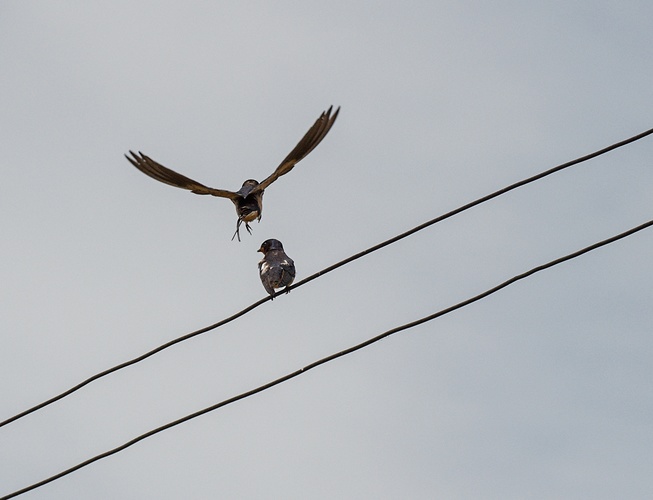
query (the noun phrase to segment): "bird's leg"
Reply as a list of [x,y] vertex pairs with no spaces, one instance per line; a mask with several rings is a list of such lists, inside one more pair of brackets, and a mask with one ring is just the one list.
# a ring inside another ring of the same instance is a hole
[[[239,218],[237,221],[236,231],[233,236],[232,235],[231,242],[237,235],[239,243],[241,241],[239,233],[239,228],[242,222],[243,221]],[[251,235],[251,232],[250,233]]]
[[241,241],[240,237],[239,232],[240,225],[244,222],[245,223],[245,227],[247,231],[251,236],[252,234],[252,230],[248,222],[243,220],[244,219],[239,218],[237,221],[237,227],[236,231],[232,237],[232,241],[237,235],[239,243]]

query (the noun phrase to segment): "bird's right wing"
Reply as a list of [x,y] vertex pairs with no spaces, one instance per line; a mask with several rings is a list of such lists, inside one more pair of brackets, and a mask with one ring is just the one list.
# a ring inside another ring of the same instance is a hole
[[204,195],[209,194],[215,196],[233,199],[240,197],[237,193],[231,191],[212,188],[204,185],[180,174],[158,163],[140,152],[137,154],[130,150],[131,157],[125,154],[125,156],[129,162],[142,172],[152,178],[169,185],[188,190],[196,194],[200,194]]
[[296,274],[296,270],[294,265],[294,261],[287,256],[286,257],[280,264],[284,272],[288,273],[294,280]]

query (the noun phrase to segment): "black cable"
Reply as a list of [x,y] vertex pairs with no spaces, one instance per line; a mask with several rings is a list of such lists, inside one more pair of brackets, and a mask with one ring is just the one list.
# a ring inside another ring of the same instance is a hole
[[117,447],[93,457],[59,473],[3,497],[0,500],[4,500],[12,498],[37,488],[65,476],[97,461],[117,453],[149,437],[212,411],[266,390],[340,357],[350,354],[394,334],[432,320],[466,306],[484,298],[518,281],[544,270],[626,237],[653,225],[653,219],[636,227],[567,255],[531,269],[475,296],[432,314],[409,323],[396,327],[363,342],[314,362],[300,369],[253,389],[188,415],[142,434],[131,440]]
[[[396,236],[345,259],[294,284],[288,290],[292,290],[342,266],[411,235],[421,230],[506,193],[559,171],[601,155],[636,141],[649,135],[653,134],[653,128],[587,155],[557,166],[533,176],[515,183],[469,203]],[[0,428],[47,406],[77,391],[83,387],[96,380],[141,361],[171,346],[224,325],[242,316],[270,299],[266,297],[225,319],[214,324],[182,336],[166,343],[139,356],[96,374],[65,391],[45,401],[0,422]]]

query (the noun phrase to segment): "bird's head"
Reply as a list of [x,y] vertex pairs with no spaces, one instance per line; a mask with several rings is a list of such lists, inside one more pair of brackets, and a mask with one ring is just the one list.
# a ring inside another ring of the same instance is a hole
[[247,197],[255,187],[259,185],[259,182],[253,179],[247,179],[242,185],[242,186],[238,192],[243,198]]
[[283,246],[281,242],[275,239],[269,239],[265,241],[264,241],[258,251],[259,252],[261,252],[265,254],[270,251],[273,250],[283,250]]

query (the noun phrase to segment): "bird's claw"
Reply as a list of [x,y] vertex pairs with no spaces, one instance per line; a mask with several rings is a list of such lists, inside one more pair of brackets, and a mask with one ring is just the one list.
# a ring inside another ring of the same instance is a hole
[[[238,241],[240,242],[241,240],[239,232],[240,227],[243,222],[243,220],[242,219],[238,219],[237,223],[237,227],[235,232],[230,241],[234,241],[232,240],[237,237]],[[245,227],[247,231],[251,236],[252,234],[252,230],[248,222],[245,222]]]

